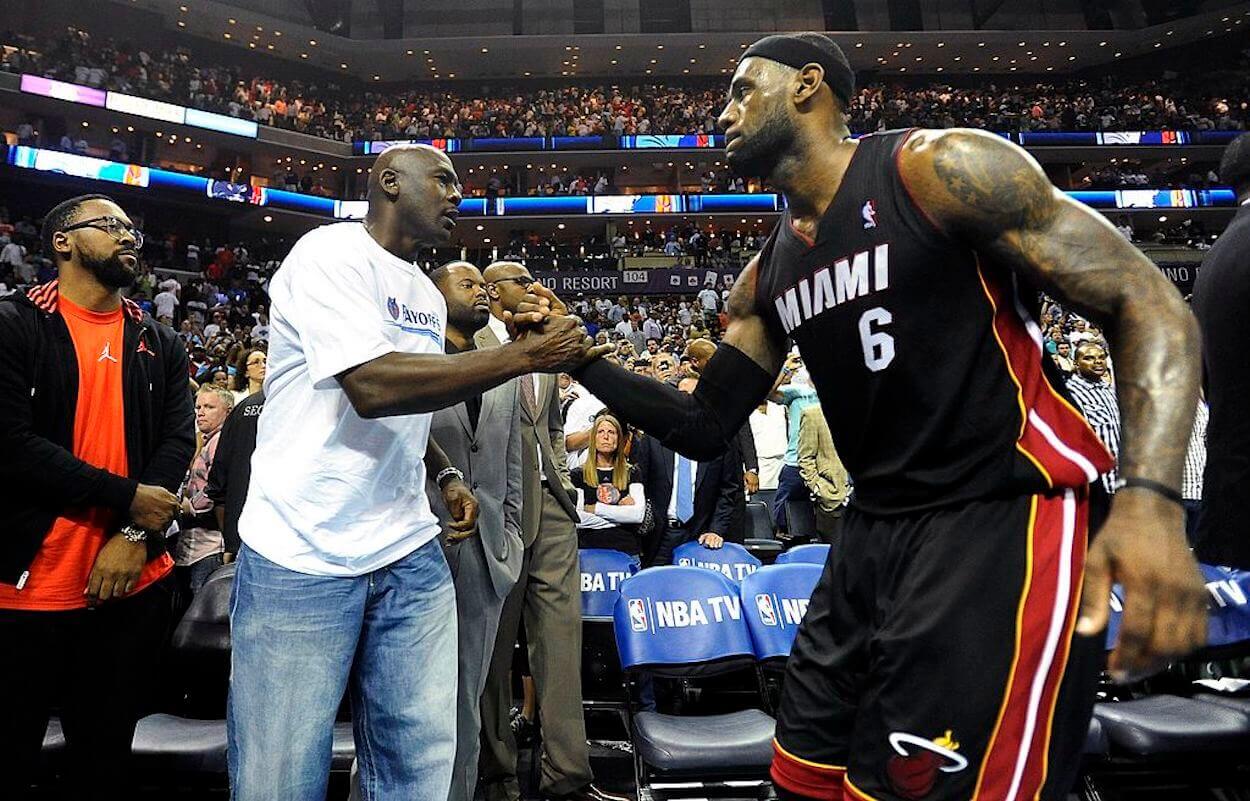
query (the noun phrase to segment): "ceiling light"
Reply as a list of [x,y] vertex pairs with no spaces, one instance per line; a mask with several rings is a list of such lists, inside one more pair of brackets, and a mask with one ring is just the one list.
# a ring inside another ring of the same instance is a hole
[[231,39],[232,37],[230,33],[226,31],[223,35],[225,39]]
[[905,72],[907,68],[905,67],[900,67],[899,70],[901,72]]
[[182,27],[184,28],[186,27],[186,23],[182,21],[177,22],[178,27]]
[[1108,43],[1107,41],[1100,41],[1099,44],[1100,47],[1106,46]]
[[648,68],[644,72],[649,75],[650,74],[652,74],[652,70]]
[[661,45],[657,45],[657,49],[659,50],[663,50],[664,49],[664,45],[660,44]]
[[690,72],[688,68],[685,68],[682,70],[683,74],[689,74],[689,72]]
[[341,63],[340,66],[342,69],[346,69],[348,68],[348,64],[346,63]]
[[522,74],[527,77],[531,76],[531,72],[527,71]]
[[309,41],[309,45],[312,46],[317,46],[318,42],[315,40],[310,39]]
[[1167,217],[1166,215],[1161,215],[1158,219],[1159,222],[1166,222],[1168,218]]
[[236,24],[237,20],[234,18],[228,18],[228,23],[232,25]]
[[271,43],[267,45],[267,49],[270,50],[274,50],[275,48],[275,46]]
[[263,220],[263,221],[267,223],[271,223],[273,219],[274,218],[270,215],[264,215]]
[[699,44],[698,47],[698,49],[705,49],[707,45],[703,44]]
[[253,42],[248,42],[248,47],[255,50],[256,44],[257,43]]
[[178,9],[182,12],[187,12],[188,8],[184,5],[180,5]]
[[857,42],[855,45],[856,48],[862,48],[863,46],[863,42]]
[[301,58],[306,59],[309,57],[308,53],[304,52],[306,53],[301,53],[300,56]]
[[127,131],[129,132],[133,132],[134,130],[133,126],[127,126]]
[[689,63],[693,64],[697,62],[697,59],[695,58],[691,58],[690,60],[689,58]]
[[563,223],[559,223],[556,227],[560,230],[564,230],[567,226]]
[[941,48],[945,46],[945,43],[943,42],[939,42],[938,44],[937,42],[937,47]]
[[1119,57],[1123,54],[1120,52],[1116,52],[1114,55],[1114,57],[1118,58]]
[[952,59],[956,62],[960,62],[962,59],[962,57],[961,56],[957,56]]
[[488,237],[483,239],[483,242],[487,244],[491,243],[491,239]]
[[450,78],[456,78],[455,73],[449,73],[448,76]]
[[489,49],[485,47],[483,47],[480,52],[483,53],[488,53],[489,51]]
[[410,56],[414,55],[414,51],[412,50],[406,50],[406,55]]
[[978,43],[978,47],[985,47],[986,43],[983,41]]
[[263,27],[258,25],[257,27],[256,25],[256,31],[261,32],[263,32],[264,28]]
[[1026,46],[1026,42],[1022,41],[1020,41],[1019,43],[1018,41],[1018,46],[1022,47]]
[[89,123],[87,121],[83,121],[81,124],[83,128],[89,127]]
[[282,36],[282,32],[280,31],[275,30],[274,33],[274,35],[278,37]]
[[476,227],[476,231],[480,231],[484,230],[484,226],[480,224],[479,223]]
[[622,50],[622,46],[620,45],[616,45],[614,49],[618,51]]
[[380,79],[380,75],[376,75],[376,73],[373,77],[373,78],[375,81],[379,81]]
[[619,62],[618,61],[614,59],[610,61],[610,64],[615,65]]

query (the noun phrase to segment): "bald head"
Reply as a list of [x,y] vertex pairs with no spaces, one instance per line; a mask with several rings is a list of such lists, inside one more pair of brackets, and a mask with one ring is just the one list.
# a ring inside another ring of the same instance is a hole
[[524,265],[509,261],[499,261],[491,264],[482,272],[488,284],[488,288],[495,313],[504,310],[515,312],[526,292],[527,286],[534,281],[530,271]]
[[386,193],[391,180],[387,175],[388,171],[404,176],[413,176],[436,165],[445,167],[455,173],[450,160],[445,153],[431,146],[422,144],[404,144],[389,147],[380,154],[375,162],[369,175],[368,186],[368,198],[372,201],[378,193]]
[[384,247],[404,259],[413,259],[420,247],[445,244],[450,241],[458,216],[462,197],[460,184],[453,165],[445,153],[429,145],[395,145],[380,154],[370,172],[368,182],[368,211],[367,220],[370,233]]

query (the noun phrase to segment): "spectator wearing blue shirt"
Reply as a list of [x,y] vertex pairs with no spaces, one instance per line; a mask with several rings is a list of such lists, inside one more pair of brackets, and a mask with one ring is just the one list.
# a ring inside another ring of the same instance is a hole
[[807,407],[818,404],[819,399],[799,356],[793,353],[787,360],[769,399],[786,407],[788,422],[788,433],[787,446],[778,480],[773,509],[773,520],[778,529],[783,532],[789,530],[785,506],[788,500],[810,500],[810,495],[798,465],[798,452],[802,414]]

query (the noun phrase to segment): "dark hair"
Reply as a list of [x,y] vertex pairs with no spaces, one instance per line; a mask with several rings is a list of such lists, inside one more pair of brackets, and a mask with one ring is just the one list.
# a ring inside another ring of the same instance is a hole
[[257,352],[266,353],[266,349],[256,346],[241,349],[235,362],[235,371],[231,389],[235,391],[246,391],[249,386],[249,380],[247,374],[247,368],[249,359],[252,354]]
[[1219,174],[1220,180],[1232,186],[1237,193],[1250,187],[1250,132],[1239,136],[1225,148],[1219,167]]
[[1096,347],[1106,353],[1106,348],[1099,340],[1087,339],[1079,342],[1075,349],[1074,354],[1077,359],[1080,359],[1083,351]]
[[48,257],[55,260],[55,253],[52,246],[53,235],[62,231],[77,219],[79,210],[83,203],[93,200],[102,200],[114,202],[112,198],[103,194],[87,194],[74,197],[66,200],[52,208],[44,217],[41,235],[43,250]]

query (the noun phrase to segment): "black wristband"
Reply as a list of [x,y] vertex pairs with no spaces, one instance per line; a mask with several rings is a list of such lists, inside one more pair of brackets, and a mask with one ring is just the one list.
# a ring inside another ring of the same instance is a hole
[[1162,483],[1139,477],[1126,477],[1118,480],[1115,485],[1116,490],[1135,487],[1149,490],[1177,504],[1182,506],[1183,497],[1181,493],[1175,489]]

